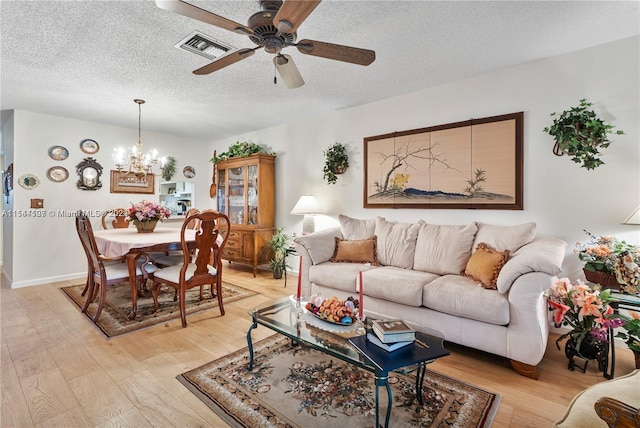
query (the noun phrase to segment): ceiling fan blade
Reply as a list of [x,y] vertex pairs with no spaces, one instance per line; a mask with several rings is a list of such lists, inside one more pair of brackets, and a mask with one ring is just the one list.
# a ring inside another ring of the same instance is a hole
[[253,31],[251,28],[228,19],[180,0],[156,0],[156,5],[160,8],[166,10],[210,24],[239,34],[252,35]]
[[296,44],[299,51],[304,54],[326,58],[365,66],[371,64],[375,59],[375,51],[330,43],[304,39]]
[[287,88],[292,89],[298,88],[304,85],[304,81],[290,55],[284,54],[279,54],[272,59],[278,72],[284,83]]
[[241,49],[230,54],[223,56],[209,64],[198,69],[193,71],[193,74],[200,75],[205,75],[221,69],[227,66],[254,55],[257,48],[252,49]]
[[273,21],[274,26],[281,32],[288,33],[294,33],[298,28],[321,1],[322,0],[286,0],[280,8]]

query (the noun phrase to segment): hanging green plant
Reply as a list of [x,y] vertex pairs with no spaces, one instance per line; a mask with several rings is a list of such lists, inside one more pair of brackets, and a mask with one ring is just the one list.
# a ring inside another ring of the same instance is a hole
[[612,134],[621,135],[625,133],[621,130],[613,131],[613,126],[598,118],[594,111],[589,108],[593,105],[585,99],[581,99],[579,106],[573,107],[558,115],[554,112],[550,116],[557,116],[554,120],[552,125],[544,128],[544,132],[554,137],[556,143],[552,152],[558,156],[565,154],[572,156],[571,160],[578,163],[589,171],[605,163],[600,158],[601,154],[600,150],[608,147],[610,143],[607,135]]
[[216,155],[210,159],[211,162],[216,163],[230,158],[241,157],[247,157],[255,153],[264,153],[274,155],[274,153],[267,150],[262,146],[258,144],[250,142],[244,141],[238,141],[230,146],[226,152],[223,152],[218,155]]
[[327,182],[329,184],[335,184],[338,178],[337,175],[344,173],[348,167],[348,156],[346,153],[346,146],[337,142],[327,148],[323,153],[325,157],[325,164],[323,170],[323,177]]
[[162,178],[166,181],[170,181],[174,174],[175,174],[175,170],[176,162],[175,158],[171,156],[167,157],[167,158],[163,168],[162,169]]

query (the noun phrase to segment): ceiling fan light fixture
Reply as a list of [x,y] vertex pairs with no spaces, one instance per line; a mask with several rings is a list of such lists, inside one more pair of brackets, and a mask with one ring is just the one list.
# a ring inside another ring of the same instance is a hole
[[287,88],[292,89],[298,88],[304,85],[304,81],[291,56],[286,54],[278,54],[273,59],[276,68],[282,80]]

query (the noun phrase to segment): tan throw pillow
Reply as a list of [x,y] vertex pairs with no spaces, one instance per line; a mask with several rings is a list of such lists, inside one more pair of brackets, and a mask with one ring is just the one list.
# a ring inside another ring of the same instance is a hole
[[479,282],[484,288],[491,289],[497,289],[496,283],[500,271],[508,259],[509,254],[509,250],[502,251],[498,251],[485,243],[482,242],[477,245],[476,250],[472,255],[467,264],[463,274],[465,276]]
[[330,260],[332,262],[357,263],[370,263],[375,266],[379,266],[379,263],[376,255],[377,237],[373,236],[372,238],[361,240],[343,240],[337,237],[335,239],[335,248],[333,256]]

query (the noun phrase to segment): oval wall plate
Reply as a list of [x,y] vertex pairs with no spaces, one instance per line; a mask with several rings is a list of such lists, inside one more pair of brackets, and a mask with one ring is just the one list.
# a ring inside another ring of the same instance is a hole
[[90,139],[85,139],[80,142],[80,148],[84,153],[89,154],[94,154],[98,152],[100,147],[98,143],[94,140]]
[[67,159],[69,155],[68,149],[64,147],[59,145],[54,145],[56,146],[51,146],[48,150],[48,154],[50,158],[57,161],[61,161]]
[[69,173],[67,169],[63,167],[59,166],[55,166],[50,168],[47,170],[47,176],[51,181],[56,182],[61,182],[67,180],[69,176]]
[[21,176],[18,180],[19,185],[25,189],[28,190],[34,189],[36,187],[40,184],[40,181],[35,175],[31,174],[26,174]]

